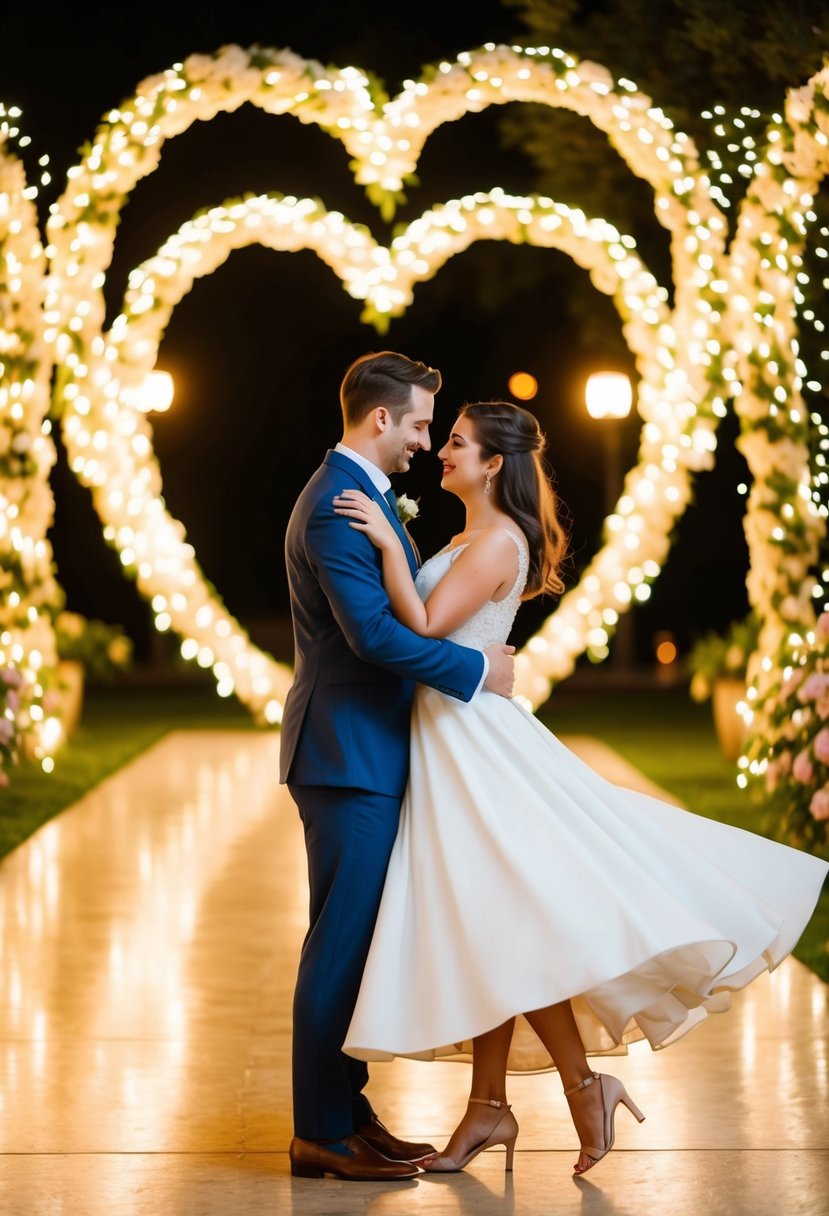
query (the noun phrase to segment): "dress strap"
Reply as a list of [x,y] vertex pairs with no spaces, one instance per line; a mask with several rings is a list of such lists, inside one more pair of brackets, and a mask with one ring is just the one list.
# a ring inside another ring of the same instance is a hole
[[518,577],[520,578],[524,569],[529,567],[529,553],[528,546],[525,541],[517,536],[510,529],[505,528],[501,529],[508,534],[515,543],[519,553],[519,572]]
[[517,536],[509,529],[503,526],[502,530],[508,534],[513,540],[521,553],[528,557],[528,548],[525,541]]
[[[518,550],[518,569],[515,581],[511,590],[504,599],[508,599],[523,590],[529,567],[529,551],[526,542],[509,529],[503,526],[502,530],[512,538]],[[503,604],[504,600],[494,601]]]

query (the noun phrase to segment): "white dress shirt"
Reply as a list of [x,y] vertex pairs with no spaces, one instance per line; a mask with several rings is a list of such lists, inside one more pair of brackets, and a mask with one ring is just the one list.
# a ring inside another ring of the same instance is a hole
[[333,450],[345,455],[356,463],[364,470],[380,493],[385,495],[392,484],[388,475],[377,466],[366,458],[341,442],[338,442]]

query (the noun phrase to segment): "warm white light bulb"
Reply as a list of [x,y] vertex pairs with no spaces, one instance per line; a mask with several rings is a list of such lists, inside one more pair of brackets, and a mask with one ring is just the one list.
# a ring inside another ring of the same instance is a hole
[[153,412],[166,412],[171,406],[174,395],[174,382],[170,373],[160,370],[153,370],[147,376],[135,395],[135,402],[139,409],[146,413]]
[[599,419],[628,417],[632,403],[632,386],[629,377],[623,373],[603,372],[590,375],[586,384],[585,397],[588,413],[593,417]]

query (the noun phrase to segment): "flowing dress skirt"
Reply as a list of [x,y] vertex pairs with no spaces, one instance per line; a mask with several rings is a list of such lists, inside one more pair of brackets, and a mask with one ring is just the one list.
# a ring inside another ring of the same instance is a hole
[[[792,949],[812,914],[828,865],[807,854],[613,785],[595,773],[517,702],[483,691],[466,705],[419,685],[413,706],[410,778],[369,957],[344,1051],[361,1059],[469,1057],[472,1038],[518,1014],[570,998],[588,1054],[613,1053],[644,1037],[655,1048],[676,1040],[710,1012],[727,1009],[730,994],[779,964]],[[509,1060],[510,1071],[551,1068],[553,1063],[524,1020],[519,1018]]]

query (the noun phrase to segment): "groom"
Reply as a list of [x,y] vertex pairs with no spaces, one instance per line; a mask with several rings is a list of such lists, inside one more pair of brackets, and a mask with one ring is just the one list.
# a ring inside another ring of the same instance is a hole
[[433,1151],[431,1145],[402,1142],[381,1124],[362,1091],[368,1080],[368,1067],[340,1051],[353,1011],[373,931],[408,774],[410,711],[415,681],[467,702],[483,687],[509,697],[513,680],[512,646],[492,646],[484,654],[449,642],[419,637],[394,619],[381,577],[381,556],[365,535],[333,512],[332,499],[345,488],[357,488],[383,504],[406,550],[413,576],[418,568],[414,547],[399,521],[388,474],[407,471],[414,453],[431,448],[429,430],[441,373],[393,351],[362,356],[348,368],[341,386],[344,435],[300,494],[286,532],[286,554],[295,641],[295,679],[286,702],[282,725],[280,781],[287,782],[303,823],[310,883],[310,927],[302,948],[294,1002],[293,1077],[295,1135],[289,1150],[294,1176],[400,1181],[419,1174],[412,1162]]

